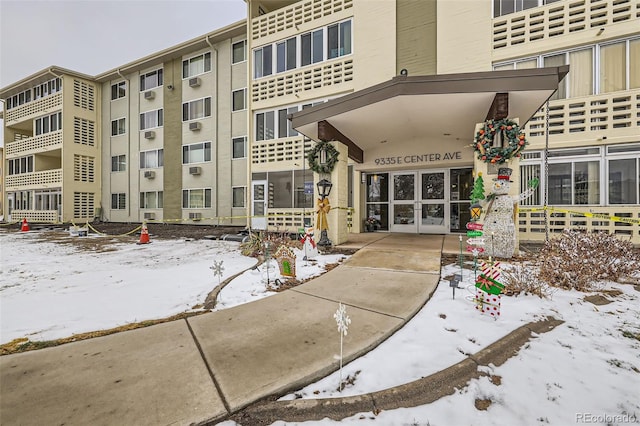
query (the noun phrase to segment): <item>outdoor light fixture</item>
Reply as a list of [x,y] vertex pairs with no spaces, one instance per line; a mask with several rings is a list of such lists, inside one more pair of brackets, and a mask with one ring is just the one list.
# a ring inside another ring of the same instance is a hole
[[328,226],[327,219],[327,215],[330,210],[329,200],[327,198],[331,191],[333,184],[327,179],[322,179],[317,184],[320,200],[318,200],[317,213],[318,211],[317,227],[321,232],[321,237],[317,244],[319,246],[324,247],[331,246],[332,242],[328,238],[327,232]]
[[479,203],[475,203],[470,206],[471,220],[476,221],[480,219],[482,211],[482,207]]
[[328,197],[331,191],[333,185],[330,181],[326,179],[321,179],[317,184],[318,191],[320,196],[323,200]]

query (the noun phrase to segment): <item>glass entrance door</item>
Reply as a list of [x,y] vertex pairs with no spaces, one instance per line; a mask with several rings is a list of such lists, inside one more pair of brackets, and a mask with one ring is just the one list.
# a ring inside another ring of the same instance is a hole
[[401,172],[392,174],[391,185],[392,190],[391,205],[391,232],[405,232],[416,233],[418,230],[417,223],[418,209],[416,179],[418,172]]
[[443,234],[449,232],[449,191],[448,174],[446,170],[428,170],[420,173],[420,217],[418,229],[418,233],[432,233]]

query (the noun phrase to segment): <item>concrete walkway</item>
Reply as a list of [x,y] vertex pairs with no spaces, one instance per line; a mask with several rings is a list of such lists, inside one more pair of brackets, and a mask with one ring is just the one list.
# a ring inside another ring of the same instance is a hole
[[78,425],[157,425],[211,423],[266,397],[293,391],[337,369],[339,348],[336,326],[333,316],[339,302],[345,303],[352,321],[344,345],[345,362],[358,357],[375,347],[401,327],[418,312],[436,288],[440,273],[440,258],[443,246],[456,246],[457,237],[450,237],[372,233],[354,235],[347,247],[360,249],[345,264],[301,286],[265,299],[233,308],[177,321],[41,350],[0,357],[0,424],[34,425],[53,424]]

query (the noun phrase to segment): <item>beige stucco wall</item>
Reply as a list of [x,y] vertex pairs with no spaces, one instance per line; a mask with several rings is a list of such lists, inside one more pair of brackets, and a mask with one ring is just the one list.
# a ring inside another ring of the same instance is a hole
[[437,5],[437,73],[442,74],[491,70],[491,2],[474,0],[438,0]]

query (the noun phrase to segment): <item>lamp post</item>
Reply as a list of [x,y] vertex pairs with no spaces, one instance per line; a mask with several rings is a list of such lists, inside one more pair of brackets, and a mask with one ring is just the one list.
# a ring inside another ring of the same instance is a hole
[[317,223],[317,227],[321,232],[321,238],[317,245],[324,247],[331,246],[332,242],[328,238],[327,233],[328,225],[326,216],[330,209],[330,205],[327,198],[331,191],[333,184],[327,179],[322,179],[317,184],[318,192],[320,196],[318,203],[317,214],[318,212]]

